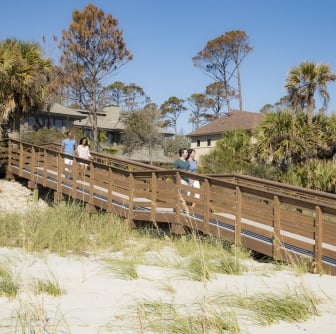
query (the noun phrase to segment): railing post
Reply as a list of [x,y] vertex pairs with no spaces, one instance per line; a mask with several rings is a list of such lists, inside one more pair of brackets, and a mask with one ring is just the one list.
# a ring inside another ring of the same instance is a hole
[[[45,186],[47,185],[48,169],[48,164],[49,160],[48,156],[47,149],[43,149],[43,165],[42,163],[43,171],[43,185]],[[41,159],[40,153],[39,152],[38,158],[39,159]],[[39,164],[37,167],[41,167]],[[38,151],[40,152],[42,151]]]
[[[90,184],[89,197],[88,203],[86,203],[85,208],[88,213],[96,213],[97,211],[96,207],[94,204],[94,195],[95,175],[95,169],[92,161],[90,162],[89,173],[89,180]],[[72,173],[73,176],[78,175],[78,169],[77,171],[78,166],[78,162],[74,156],[73,167],[77,169],[76,170],[72,169],[73,175]],[[76,184],[74,183],[78,182],[73,178],[73,185],[72,183],[73,188],[72,192],[76,194]]]
[[111,165],[108,170],[109,177],[108,192],[108,212],[112,212],[113,210],[113,205],[112,200],[113,202],[113,183],[114,185],[113,178],[114,177]]
[[186,190],[182,190],[182,178],[180,173],[178,172],[176,172],[176,222],[177,224],[181,224],[181,214],[183,211],[183,210],[187,211],[188,210],[187,205],[187,203],[183,196],[184,193],[185,195],[187,191]]
[[205,179],[201,186],[204,190],[204,215],[203,213],[204,221],[204,233],[209,234],[209,227],[210,209],[210,185],[208,179]]
[[316,269],[321,272],[322,262],[322,239],[323,225],[322,212],[320,207],[316,205],[315,212],[315,237],[314,254],[314,258],[316,265]]
[[157,192],[158,180],[157,176],[155,172],[152,172],[151,184],[151,222],[155,224],[156,224],[156,217],[157,199]]
[[136,226],[134,222],[134,193],[135,181],[133,173],[131,172],[129,176],[130,179],[129,184],[129,210],[128,223],[130,228],[135,228]]
[[94,191],[95,173],[95,169],[92,163],[93,162],[90,162],[89,177],[90,186],[89,199],[88,203],[91,205],[94,205],[93,197],[94,195]]
[[236,186],[236,199],[235,218],[235,246],[240,246],[241,244],[241,227],[242,207],[242,196],[241,192],[240,187]]
[[74,198],[76,198],[77,192],[76,186],[78,175],[78,169],[82,167],[77,166],[79,165],[79,164],[75,156],[74,156],[72,160],[71,171],[71,175],[72,173],[71,179],[72,191],[71,191],[73,199]]
[[281,259],[280,248],[281,243],[280,240],[280,235],[281,237],[280,230],[280,201],[278,197],[279,196],[274,196],[273,205],[273,256],[275,260]]
[[37,174],[36,176],[37,171],[35,167],[37,165],[36,150],[34,145],[31,146],[32,153],[30,166],[31,174],[30,172],[30,177],[28,183],[28,187],[31,189],[33,189],[33,195],[34,201],[37,201],[38,199],[38,195],[37,178]]
[[12,150],[12,144],[9,138],[6,142],[7,148],[7,164],[5,168],[5,179],[8,180],[13,179],[13,176],[11,168]]
[[175,177],[176,183],[176,199],[175,203],[176,219],[177,223],[180,223],[180,216],[182,208],[182,204],[181,185],[181,176],[179,172],[176,172],[176,179]]
[[37,162],[35,146],[33,144],[32,147],[32,152],[31,163],[31,167],[30,182],[31,180],[32,184],[35,183],[36,179],[35,170],[35,166],[37,166]]
[[64,166],[64,162],[63,158],[60,153],[57,153],[57,189],[55,193],[54,194],[54,202],[56,203],[62,200],[63,199],[62,186],[62,177]]
[[23,170],[24,154],[23,145],[20,141],[19,146],[19,176],[23,177]]

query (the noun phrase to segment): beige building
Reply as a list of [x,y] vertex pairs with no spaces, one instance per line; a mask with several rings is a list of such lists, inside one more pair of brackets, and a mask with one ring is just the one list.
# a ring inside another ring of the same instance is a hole
[[241,111],[235,110],[193,131],[186,136],[191,138],[191,148],[195,149],[198,156],[200,156],[208,153],[216,146],[216,142],[220,139],[225,131],[239,129],[252,130],[256,128],[260,123],[263,115],[261,113]]

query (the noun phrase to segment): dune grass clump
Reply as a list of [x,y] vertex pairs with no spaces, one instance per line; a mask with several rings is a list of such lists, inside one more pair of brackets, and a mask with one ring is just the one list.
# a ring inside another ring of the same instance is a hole
[[15,322],[12,326],[11,333],[16,334],[27,333],[31,334],[36,333],[55,333],[71,334],[72,332],[66,320],[64,315],[57,309],[54,311],[47,311],[44,304],[40,302],[38,303],[21,302],[19,308],[15,312],[13,316]]
[[21,231],[22,231],[20,223],[21,219],[22,219],[20,215],[16,214],[12,213],[14,214],[9,214],[0,217],[0,246],[13,247],[21,247],[22,245],[22,236]]
[[107,272],[110,272],[120,278],[123,279],[133,280],[138,278],[139,277],[136,269],[136,262],[135,262],[130,259],[105,259],[107,258],[103,259],[104,265],[104,267]]
[[0,296],[5,296],[9,298],[14,298],[17,296],[19,289],[19,284],[15,278],[9,266],[0,263]]
[[147,301],[137,305],[138,318],[141,319],[141,324],[142,330],[148,330],[154,333],[179,334],[182,333],[188,334],[197,333],[211,333],[215,334],[226,333],[238,334],[241,333],[237,319],[233,312],[228,312],[222,309],[217,308],[216,310],[202,307],[201,305],[194,305],[192,310],[186,305],[177,305],[172,303],[154,302]]
[[239,296],[235,295],[217,296],[212,302],[226,305],[228,307],[233,307],[240,310],[241,316],[244,316],[244,309],[245,311],[245,316],[254,321],[259,325],[264,326],[268,326],[283,321],[291,323],[305,321],[311,317],[318,315],[317,305],[319,301],[314,295],[307,291],[302,289],[295,290],[295,292],[291,291],[280,294],[269,293],[252,295],[250,296]]
[[126,240],[129,236],[128,228],[124,221],[115,215],[104,213],[98,213],[94,215],[88,214],[79,203],[73,202],[63,202],[58,205],[54,206],[42,211],[29,212],[24,218],[14,215],[9,215],[0,219],[0,246],[6,246],[21,247],[28,252],[47,250],[63,255],[68,253],[77,254],[103,249],[112,251],[122,249]]
[[57,297],[62,295],[66,292],[61,288],[60,284],[53,273],[51,273],[48,278],[44,279],[37,279],[35,283],[35,293],[38,294],[47,294],[51,296]]
[[247,270],[246,266],[241,263],[241,259],[228,254],[228,255],[222,257],[213,262],[212,265],[211,269],[217,273],[223,274],[234,275],[239,275],[246,271]]
[[185,261],[177,265],[177,268],[184,269],[192,279],[199,281],[204,281],[209,280],[216,274],[241,274],[247,270],[241,260],[247,256],[243,249],[238,250],[238,247],[233,248],[228,244],[216,239],[206,238],[199,238],[196,234],[192,234],[189,236],[174,239],[173,245],[180,256],[185,257]]

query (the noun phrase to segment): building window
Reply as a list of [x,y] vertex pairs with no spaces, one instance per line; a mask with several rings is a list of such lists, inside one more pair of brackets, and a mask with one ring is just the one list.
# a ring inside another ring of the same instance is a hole
[[200,140],[197,140],[197,147],[200,147]]
[[207,146],[211,146],[211,139],[207,139]]
[[55,127],[58,129],[59,129],[63,126],[63,122],[62,119],[55,119],[54,122]]

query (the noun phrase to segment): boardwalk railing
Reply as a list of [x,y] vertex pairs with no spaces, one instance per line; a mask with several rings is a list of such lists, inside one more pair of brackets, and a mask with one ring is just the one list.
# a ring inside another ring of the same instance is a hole
[[[289,262],[297,261],[302,257],[306,257],[319,270],[336,275],[336,195],[325,193],[251,177],[235,175],[198,175],[172,170],[168,170],[100,154],[94,154],[94,160],[89,162],[74,156],[72,166],[66,165],[63,159],[71,157],[54,148],[37,146],[15,140],[1,141],[0,152],[0,161],[6,165],[8,176],[27,178],[29,187],[43,186],[54,190],[54,197],[56,201],[67,195],[86,203],[89,209],[100,208],[109,212],[114,212],[124,217],[131,226],[135,226],[140,222],[151,222],[155,224],[168,224],[174,233],[183,233],[187,230],[196,230],[243,246],[271,257]],[[201,189],[194,188],[181,184],[181,177],[191,177],[200,181]]]

